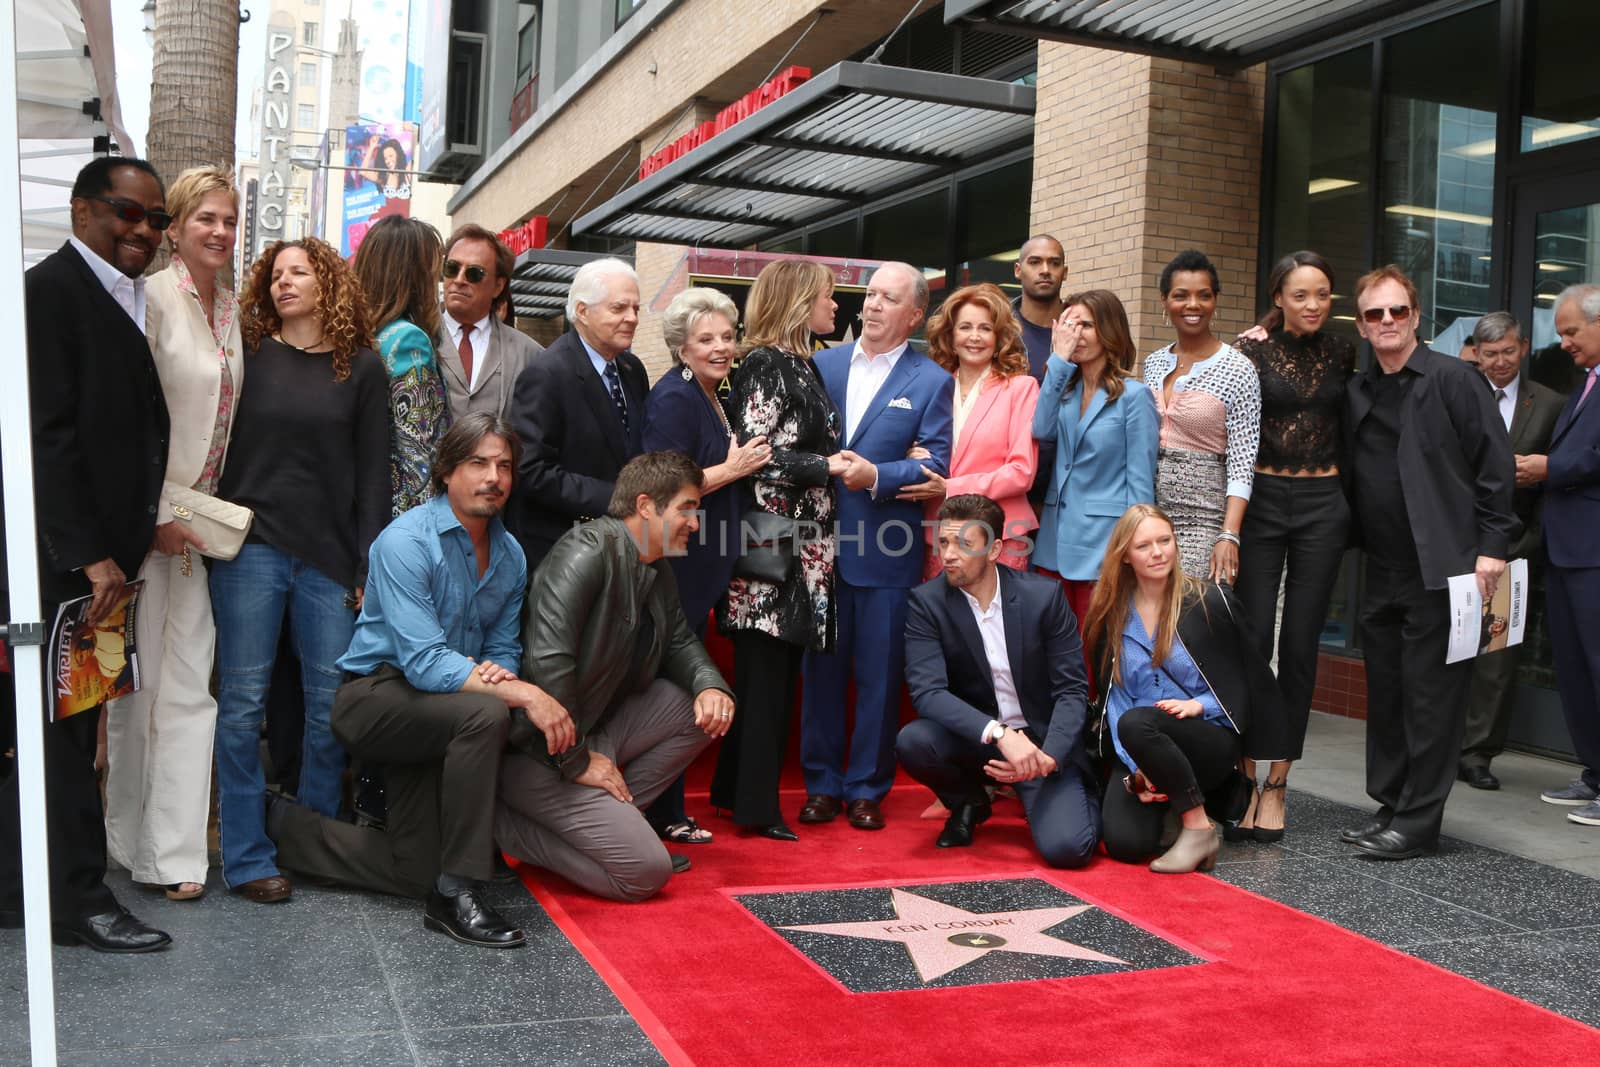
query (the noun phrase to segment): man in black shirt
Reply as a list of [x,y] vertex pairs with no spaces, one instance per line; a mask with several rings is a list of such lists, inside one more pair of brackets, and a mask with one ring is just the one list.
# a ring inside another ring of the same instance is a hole
[[1343,468],[1368,565],[1361,625],[1367,677],[1367,791],[1381,805],[1370,822],[1340,835],[1368,857],[1404,860],[1435,848],[1460,749],[1471,662],[1444,663],[1451,622],[1447,578],[1471,572],[1485,600],[1493,595],[1520,524],[1510,507],[1515,468],[1507,435],[1484,377],[1472,367],[1420,345],[1415,333],[1420,317],[1416,287],[1397,267],[1387,265],[1357,281],[1358,329],[1374,350],[1374,364],[1350,381],[1344,415],[1346,458]]
[[[1063,245],[1053,236],[1042,234],[1030,237],[1020,248],[1013,272],[1023,291],[1011,304],[1018,319],[1031,377],[1042,382],[1051,347],[1053,324],[1065,310],[1061,292],[1068,270]],[[1044,497],[1053,468],[1056,444],[1053,440],[1039,443],[1034,484],[1030,487],[1029,500],[1036,512],[1042,510]]]

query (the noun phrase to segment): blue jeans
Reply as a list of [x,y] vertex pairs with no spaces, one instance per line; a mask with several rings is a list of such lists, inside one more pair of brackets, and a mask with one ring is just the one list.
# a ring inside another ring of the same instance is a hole
[[305,708],[305,727],[298,799],[304,805],[331,817],[339,812],[345,752],[330,731],[329,716],[342,673],[337,663],[351,641],[356,615],[342,603],[347,590],[316,569],[268,545],[248,542],[233,561],[211,561],[210,584],[217,635],[217,662],[220,674],[216,743],[220,833],[224,880],[230,887],[277,874],[275,847],[266,834],[264,823],[265,782],[260,756],[260,736],[267,696],[286,610],[294,649],[300,661]]

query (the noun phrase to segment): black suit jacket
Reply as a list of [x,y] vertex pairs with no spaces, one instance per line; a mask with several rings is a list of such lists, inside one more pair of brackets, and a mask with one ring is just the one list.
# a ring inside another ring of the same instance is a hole
[[[1548,452],[1556,423],[1566,402],[1564,396],[1525,376],[1520,382],[1509,437],[1510,445],[1514,455],[1543,455]],[[1510,548],[1510,558],[1528,558],[1538,554],[1542,542],[1540,508],[1542,494],[1539,486],[1514,489],[1512,503],[1514,512],[1523,524],[1523,531]]]
[[509,524],[526,552],[532,572],[558,539],[575,523],[606,515],[616,477],[627,461],[642,452],[648,377],[640,360],[629,351],[615,357],[630,416],[626,433],[608,391],[574,330],[568,330],[519,374],[514,387],[510,420],[523,445]]
[[[999,566],[999,592],[1011,671],[1025,720],[1044,751],[1063,767],[1072,762],[1088,776],[1093,770],[1082,743],[1086,712],[1087,681],[1078,626],[1059,581]],[[1000,716],[991,672],[976,621],[966,597],[941,575],[911,590],[905,630],[907,680],[917,713],[961,736],[977,742],[988,722]]]
[[[1403,497],[1426,589],[1445,589],[1448,576],[1472,573],[1478,555],[1505,560],[1522,527],[1511,507],[1515,465],[1507,433],[1496,408],[1488,380],[1475,368],[1418,344],[1401,373],[1414,375],[1403,409],[1398,461]],[[1362,499],[1353,491],[1355,443],[1361,423],[1373,405],[1372,383],[1382,371],[1375,361],[1367,371],[1353,376],[1347,388],[1343,437],[1346,456],[1340,466],[1355,518],[1351,534],[1360,540]]]
[[69,243],[25,273],[30,400],[41,594],[46,605],[89,594],[92,588],[80,568],[110,557],[131,581],[151,547],[168,451],[169,416],[158,376],[145,336],[101,284],[83,258]]

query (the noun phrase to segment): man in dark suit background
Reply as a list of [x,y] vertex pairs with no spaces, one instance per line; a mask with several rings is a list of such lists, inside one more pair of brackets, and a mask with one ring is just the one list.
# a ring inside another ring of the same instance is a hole
[[1036,846],[1051,867],[1079,867],[1091,857],[1099,838],[1100,808],[1089,788],[1093,772],[1081,742],[1085,719],[1087,685],[1079,630],[1059,581],[997,565],[1005,519],[999,505],[984,496],[969,494],[947,499],[940,509],[937,547],[945,573],[912,590],[906,625],[906,675],[919,718],[900,729],[896,752],[907,773],[933,790],[951,813],[935,844],[941,848],[970,846],[975,827],[990,816],[989,784],[1012,784],[1021,799]]
[[[1513,510],[1524,528],[1509,550],[1509,559],[1527,558],[1532,568],[1541,543],[1539,489],[1525,474],[1526,461],[1545,452],[1564,402],[1563,396],[1521,374],[1530,346],[1514,316],[1499,310],[1479,318],[1472,336],[1479,368],[1492,386],[1494,403],[1507,430],[1517,466],[1516,487],[1512,499]],[[1522,648],[1519,644],[1474,659],[1459,768],[1459,777],[1475,789],[1499,789],[1499,781],[1489,769],[1490,761],[1503,751],[1513,706],[1516,676]]]
[[1367,681],[1367,791],[1380,805],[1373,819],[1340,835],[1369,858],[1408,859],[1436,847],[1445,803],[1456,775],[1471,663],[1445,664],[1451,620],[1447,578],[1472,573],[1485,600],[1491,599],[1520,526],[1510,506],[1515,469],[1508,438],[1484,377],[1475,368],[1421,345],[1416,335],[1420,314],[1416,285],[1393,265],[1376,269],[1355,282],[1359,329],[1375,354],[1371,367],[1351,379],[1346,395],[1342,473],[1347,480],[1357,533],[1367,556],[1367,574],[1361,624]]
[[639,285],[635,270],[621,260],[607,258],[584,264],[570,286],[566,311],[571,328],[522,371],[515,384],[510,421],[524,444],[509,523],[527,555],[530,572],[536,568],[554,544],[572,525],[606,515],[618,472],[632,458],[642,452],[648,378],[642,362],[628,350],[638,323]]
[[1592,395],[1600,359],[1600,284],[1570,286],[1559,295],[1553,312],[1560,343],[1582,376],[1556,422],[1547,456],[1529,458],[1528,478],[1543,485],[1543,533],[1548,566],[1546,591],[1547,615],[1564,714],[1583,773],[1569,785],[1543,792],[1544,801],[1573,808],[1567,819],[1585,825],[1600,826],[1600,671],[1600,537],[1600,411],[1600,398]]
[[[155,170],[143,160],[103,156],[83,167],[74,183],[71,199],[72,238],[60,250],[26,272],[25,288],[39,570],[43,617],[49,623],[61,602],[92,594],[91,621],[106,616],[152,546],[168,445],[168,412],[144,330],[145,302],[142,277],[170,220],[164,210],[164,188]],[[164,948],[171,938],[129,915],[104,882],[106,847],[101,799],[94,764],[99,708],[43,727],[53,936],[58,944],[83,944],[105,952],[141,952]],[[19,795],[15,769],[0,794],[0,925],[20,926],[22,902]]]
[[502,418],[509,418],[514,384],[524,368],[543,348],[539,343],[502,321],[500,311],[512,301],[509,287],[515,260],[511,251],[494,233],[474,223],[456,228],[444,248],[444,300],[437,349],[452,421],[457,423],[471,411],[484,411]]

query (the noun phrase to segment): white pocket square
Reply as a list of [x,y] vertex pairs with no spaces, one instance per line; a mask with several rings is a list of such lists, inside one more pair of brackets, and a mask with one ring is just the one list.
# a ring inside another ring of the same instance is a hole
[[914,407],[908,397],[899,397],[890,401],[887,405],[888,408],[893,408],[910,410]]

